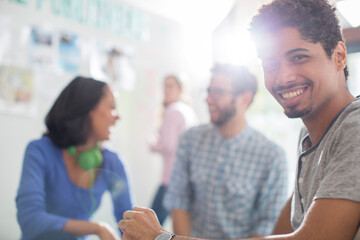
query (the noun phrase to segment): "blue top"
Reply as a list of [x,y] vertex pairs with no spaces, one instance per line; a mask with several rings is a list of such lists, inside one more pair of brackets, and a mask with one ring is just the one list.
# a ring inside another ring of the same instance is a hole
[[287,197],[287,167],[285,155],[283,150],[260,133],[247,125],[240,133],[231,138],[223,138],[214,125],[208,124],[190,129],[180,138],[176,161],[164,203],[168,209],[180,209],[187,210],[191,216],[191,236],[198,237],[216,239],[247,238],[254,234],[268,235],[271,233]]
[[94,184],[91,188],[87,189],[77,186],[70,180],[64,162],[61,149],[55,145],[46,135],[39,139],[29,143],[26,149],[24,159],[22,173],[19,187],[16,198],[17,212],[17,218],[22,231],[22,239],[30,239],[35,237],[42,233],[53,230],[61,230],[69,219],[84,220],[86,221],[90,219],[95,210],[99,207],[102,195],[107,190],[109,190],[112,198],[114,209],[114,214],[117,221],[121,220],[123,212],[133,207],[126,172],[124,166],[116,153],[106,150],[102,150],[104,160],[100,168],[99,173]]

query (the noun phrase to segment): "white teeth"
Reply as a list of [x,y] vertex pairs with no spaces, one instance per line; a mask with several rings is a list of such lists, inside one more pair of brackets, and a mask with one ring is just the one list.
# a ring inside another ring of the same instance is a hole
[[287,93],[282,94],[282,97],[285,99],[291,99],[298,96],[304,92],[304,90],[303,89],[299,89],[299,90]]

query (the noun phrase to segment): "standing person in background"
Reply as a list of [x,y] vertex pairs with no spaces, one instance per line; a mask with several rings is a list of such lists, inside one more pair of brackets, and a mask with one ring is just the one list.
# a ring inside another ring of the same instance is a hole
[[[353,96],[347,87],[347,53],[335,9],[325,0],[275,0],[260,9],[258,15],[254,17],[251,26],[251,32],[256,42],[258,54],[262,61],[265,83],[268,90],[284,109],[284,114],[290,118],[301,118],[305,127],[300,139],[297,171],[294,191],[281,213],[272,236],[257,238],[257,240],[360,240],[360,146],[360,99]],[[166,239],[181,240],[190,238],[178,236],[173,237],[156,222],[156,218],[151,210],[142,208],[135,208],[134,211],[127,211],[119,225],[125,232],[124,236],[126,240],[145,239]]]
[[33,239],[40,240],[55,239],[68,240],[81,236],[96,234],[102,240],[119,239],[119,234],[105,223],[89,221],[93,213],[99,207],[101,198],[106,190],[110,191],[114,207],[114,214],[117,221],[121,220],[123,212],[132,208],[132,203],[126,171],[122,162],[117,154],[101,146],[101,142],[109,139],[110,129],[119,118],[115,106],[115,99],[108,85],[103,82],[89,78],[75,77],[65,88],[54,103],[45,120],[47,131],[40,139],[32,141],[28,144],[25,153],[21,178],[16,199],[17,211],[17,217],[22,233],[21,239]]
[[270,234],[282,207],[286,200],[287,178],[287,168],[285,155],[282,149],[248,124],[245,118],[246,111],[252,102],[257,90],[257,80],[245,67],[225,64],[216,64],[212,70],[212,75],[206,100],[211,120],[211,123],[194,127],[185,132],[180,139],[174,168],[165,201],[165,206],[171,211],[175,234],[216,239],[227,239],[239,237],[249,237],[261,234]]
[[163,207],[163,199],[166,192],[175,159],[175,154],[177,147],[179,137],[184,130],[198,123],[198,119],[192,108],[186,103],[181,100],[181,98],[183,91],[184,83],[180,76],[169,75],[164,78],[163,86],[164,96],[163,106],[164,104],[164,110],[162,123],[158,132],[158,136],[156,140],[150,144],[150,150],[153,152],[160,153],[163,160],[163,166],[161,184],[158,189],[151,207],[157,214],[160,223],[163,224],[169,212]]

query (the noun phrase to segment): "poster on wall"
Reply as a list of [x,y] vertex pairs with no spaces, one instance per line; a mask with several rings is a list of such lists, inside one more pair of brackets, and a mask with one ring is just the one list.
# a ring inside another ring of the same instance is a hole
[[96,40],[95,40],[90,43],[91,45],[91,52],[89,58],[89,69],[90,75],[96,79],[102,80],[109,83],[117,90],[133,91],[135,85],[136,79],[136,75],[134,67],[131,60],[132,55],[130,50],[125,48],[118,47],[112,44],[102,43]]
[[49,68],[53,66],[54,62],[54,37],[53,30],[49,27],[32,27],[31,32],[30,38],[29,55],[29,61],[31,66],[42,68]]
[[11,20],[11,18],[0,14],[0,63],[15,63],[18,65],[26,66],[28,63],[28,59],[23,56],[27,56],[28,50],[28,45],[30,33],[30,27],[16,24]]
[[9,65],[0,65],[0,113],[12,114],[19,115],[36,115],[36,105],[34,99],[34,92],[35,84],[32,70],[27,68]]
[[75,73],[79,72],[80,65],[81,61],[81,49],[79,45],[79,37],[75,34],[60,32],[59,35],[59,41],[58,54],[59,64],[62,70],[63,70],[70,73]]

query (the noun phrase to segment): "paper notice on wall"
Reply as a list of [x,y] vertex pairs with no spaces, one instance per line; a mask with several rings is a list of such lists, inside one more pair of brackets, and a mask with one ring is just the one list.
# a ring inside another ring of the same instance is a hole
[[108,83],[113,86],[117,90],[133,91],[136,81],[136,72],[131,60],[132,56],[131,51],[125,48],[118,47],[114,45],[109,43],[106,44],[94,39],[91,43],[91,52],[89,58],[89,72],[92,77],[96,79],[104,81]]
[[54,42],[54,32],[51,27],[33,27],[31,30],[30,42],[29,51],[29,61],[31,66],[40,68],[44,69],[45,68],[49,68],[54,66],[55,53]]
[[61,32],[59,35],[59,45],[58,52],[59,64],[62,69],[67,72],[71,73],[75,73],[79,72],[79,68],[81,63],[81,49],[79,45],[79,39],[77,35],[69,33]]
[[19,24],[15,24],[12,20],[12,18],[8,16],[0,15],[0,63],[4,64],[5,63],[16,63],[17,65],[26,66],[28,63],[28,58],[26,57],[28,53],[28,47],[30,32],[30,27],[26,26],[23,26]]
[[12,114],[19,115],[36,115],[37,108],[34,99],[34,94],[35,84],[33,75],[33,71],[31,69],[14,66],[4,65],[0,65],[0,113]]

